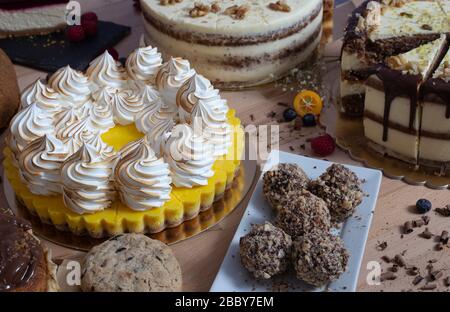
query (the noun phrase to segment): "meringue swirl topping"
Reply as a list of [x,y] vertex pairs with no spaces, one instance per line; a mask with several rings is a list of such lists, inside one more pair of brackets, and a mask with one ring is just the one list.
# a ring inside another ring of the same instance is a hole
[[162,60],[161,55],[157,50],[157,49],[150,46],[146,47],[142,47],[137,49],[128,56],[126,63],[126,69],[129,75],[132,79],[137,80],[144,81],[150,83],[154,83],[155,77],[159,69],[162,64]]
[[89,77],[89,81],[90,81],[99,87],[123,88],[126,83],[126,74],[123,68],[121,68],[111,55],[106,50],[105,52],[92,61],[85,74]]
[[115,169],[115,180],[117,184],[119,193],[122,200],[127,206],[134,210],[141,211],[149,210],[154,207],[160,207],[170,198],[171,186],[170,170],[168,164],[164,162],[162,158],[157,158],[151,147],[144,138],[139,141],[138,147],[119,161]]
[[156,77],[155,82],[157,89],[160,93],[164,103],[170,106],[176,106],[176,95],[179,88],[191,77],[195,74],[195,70],[191,69],[188,61],[184,59],[180,58],[175,58],[171,57],[169,61],[163,64],[158,72]]
[[62,193],[60,170],[68,155],[68,150],[66,146],[62,141],[58,139],[52,134],[47,134],[35,140],[24,149],[21,153],[19,159],[21,178],[28,186],[30,191],[35,194],[48,196]]
[[47,110],[51,113],[55,113],[62,109],[64,106],[58,93],[56,92],[50,87],[46,85],[39,79],[25,89],[21,95],[21,104],[20,108],[22,109],[36,102],[41,109]]
[[10,129],[11,133],[10,138],[10,146],[12,150],[16,155],[23,150],[24,147],[36,139],[46,134],[54,133],[53,121],[51,115],[46,114],[43,110],[38,107],[37,103],[33,103],[15,115],[10,124]]
[[219,90],[213,88],[209,80],[198,74],[195,74],[180,88],[177,94],[177,105],[179,108],[180,121],[188,123],[197,131],[197,129],[203,132],[203,135],[214,145],[214,156],[220,156],[226,154],[231,143],[231,136],[232,130],[227,121],[228,106],[226,100],[222,99],[219,94]]
[[111,179],[113,159],[109,158],[103,158],[97,150],[90,144],[84,143],[77,152],[67,159],[62,168],[61,173],[63,189],[63,199],[66,206],[73,211],[79,214],[91,213],[103,210],[111,206],[114,195],[114,188]]
[[89,82],[86,76],[82,73],[72,69],[69,65],[68,65],[56,71],[49,79],[48,84],[55,92],[58,92],[67,103],[69,105],[78,107],[77,106],[81,105],[87,101],[90,97],[91,91],[89,87]]
[[212,152],[212,146],[203,136],[195,134],[191,127],[186,124],[177,124],[172,130],[171,134],[166,143],[164,149],[164,158],[170,167],[173,184],[178,187],[186,187],[190,188],[197,185],[207,185],[208,179],[215,173],[212,169],[214,158]]

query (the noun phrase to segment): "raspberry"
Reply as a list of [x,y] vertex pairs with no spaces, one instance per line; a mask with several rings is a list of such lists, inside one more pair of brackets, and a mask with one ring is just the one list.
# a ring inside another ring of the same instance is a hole
[[113,58],[113,59],[117,61],[118,59],[119,61],[119,54],[115,48],[110,48],[106,49],[108,52]]
[[97,33],[97,25],[98,25],[97,21],[91,20],[87,20],[81,23],[82,26],[84,31],[87,36],[95,36]]
[[74,42],[79,42],[85,39],[85,33],[82,26],[80,25],[75,25],[67,28],[66,33],[66,35],[69,41]]
[[320,156],[324,157],[329,155],[333,153],[335,149],[335,143],[333,139],[330,135],[326,134],[327,135],[320,136],[315,138],[311,140],[311,147],[314,152],[315,153]]
[[87,12],[81,15],[81,24],[86,21],[93,21],[98,22],[98,18],[96,14],[97,13],[91,12]]

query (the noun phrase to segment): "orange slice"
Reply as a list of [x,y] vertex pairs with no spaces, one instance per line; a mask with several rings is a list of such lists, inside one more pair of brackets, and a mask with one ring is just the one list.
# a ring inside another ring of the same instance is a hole
[[303,90],[295,96],[293,105],[295,110],[298,115],[302,117],[308,114],[320,115],[323,105],[320,95],[313,91],[307,90]]

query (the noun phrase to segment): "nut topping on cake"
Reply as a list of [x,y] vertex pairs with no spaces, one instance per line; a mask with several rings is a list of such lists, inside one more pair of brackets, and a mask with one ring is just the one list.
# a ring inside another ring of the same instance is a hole
[[286,12],[290,12],[291,10],[290,6],[283,0],[281,0],[274,3],[270,3],[269,6],[270,9],[276,11]]
[[218,2],[216,1],[212,3],[211,6],[211,12],[216,13],[220,12],[221,8]]
[[193,8],[189,10],[189,15],[194,18],[198,17],[202,17],[207,15],[210,11],[210,6],[199,2],[197,2],[195,3]]
[[178,3],[180,3],[184,0],[160,0],[160,5],[166,6],[167,5],[172,5]]
[[239,5],[241,6],[235,5],[229,7],[225,10],[224,14],[229,16],[233,18],[234,19],[240,20],[244,19],[246,15],[249,10],[249,7],[245,5]]

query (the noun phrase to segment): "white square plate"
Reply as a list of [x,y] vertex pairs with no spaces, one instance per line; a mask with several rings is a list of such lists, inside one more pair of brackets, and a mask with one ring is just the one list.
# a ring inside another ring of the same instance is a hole
[[[288,285],[287,291],[321,291],[325,288],[314,288],[297,279],[293,270],[268,281],[261,281],[253,278],[240,263],[239,250],[239,239],[249,231],[252,224],[260,224],[266,221],[272,222],[276,216],[262,195],[262,176],[261,176],[246,210],[231,243],[210,291],[218,292],[222,291],[227,292],[270,291],[278,281]],[[347,166],[364,182],[362,185],[363,191],[367,194],[354,213],[335,234],[340,235],[350,255],[347,270],[339,279],[328,285],[326,289],[330,291],[355,291],[368,233],[377,199],[382,175],[380,171],[356,166]],[[311,179],[315,179],[327,169],[332,163],[330,162],[277,151],[272,151],[264,168],[263,173],[278,163],[297,163]]]

